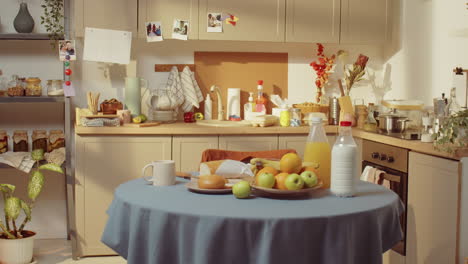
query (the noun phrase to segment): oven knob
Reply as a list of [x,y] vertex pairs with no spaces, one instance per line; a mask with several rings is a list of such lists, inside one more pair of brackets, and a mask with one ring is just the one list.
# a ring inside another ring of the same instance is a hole
[[378,159],[380,156],[381,155],[377,152],[373,152],[371,155],[372,158],[374,159]]
[[387,159],[387,155],[385,154],[381,154],[380,156],[380,160],[383,161]]
[[392,163],[394,162],[394,157],[392,156],[388,156],[387,161],[387,162]]

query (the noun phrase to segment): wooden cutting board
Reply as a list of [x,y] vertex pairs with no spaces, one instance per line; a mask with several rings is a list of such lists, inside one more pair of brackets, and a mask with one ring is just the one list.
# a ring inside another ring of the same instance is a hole
[[[264,92],[267,98],[272,94],[277,94],[284,98],[288,97],[288,53],[265,53],[243,52],[195,52],[194,56],[195,62],[195,76],[205,98],[211,86],[216,84],[220,89],[224,107],[226,110],[228,88],[241,88],[241,115],[243,119],[243,105],[248,102],[249,92],[254,92],[254,100],[257,95],[257,80],[264,80]],[[213,118],[217,118],[217,99],[216,94],[210,94],[213,104]],[[272,105],[270,101],[267,105],[267,113],[271,113]],[[202,103],[199,111],[204,112],[204,104]]]
[[133,127],[137,128],[144,127],[150,127],[157,126],[161,124],[160,122],[146,122],[144,123],[129,123],[122,125],[125,127]]

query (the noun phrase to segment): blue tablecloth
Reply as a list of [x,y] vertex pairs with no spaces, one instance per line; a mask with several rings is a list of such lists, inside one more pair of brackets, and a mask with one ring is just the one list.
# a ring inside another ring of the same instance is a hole
[[116,189],[113,202],[108,210],[109,219],[102,237],[103,242],[127,260],[129,264],[209,264],[247,263],[258,264],[312,264],[382,264],[382,254],[403,238],[399,218],[404,209],[397,195],[384,187],[369,183],[360,182],[357,188],[358,192],[357,196],[352,198],[337,198],[330,194],[328,190],[321,190],[308,197],[297,199],[282,200],[257,197],[250,199],[237,199],[232,195],[203,195],[188,191],[181,180],[174,186],[159,187],[148,185],[142,178],[122,184]]

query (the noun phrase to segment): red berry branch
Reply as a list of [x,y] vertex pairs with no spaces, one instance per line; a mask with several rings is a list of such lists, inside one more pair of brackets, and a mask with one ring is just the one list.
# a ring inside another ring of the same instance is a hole
[[324,46],[318,42],[317,47],[317,56],[318,56],[317,60],[310,63],[310,65],[316,73],[316,78],[315,83],[318,89],[316,98],[316,102],[319,103],[321,102],[321,98],[323,94],[323,89],[329,80],[330,71],[333,69],[335,58],[335,53],[330,57],[325,56],[324,52]]

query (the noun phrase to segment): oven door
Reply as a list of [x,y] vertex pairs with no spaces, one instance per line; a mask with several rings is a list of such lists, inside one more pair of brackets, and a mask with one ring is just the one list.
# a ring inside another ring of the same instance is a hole
[[404,256],[406,255],[406,241],[407,215],[406,211],[407,205],[407,179],[408,175],[406,173],[392,169],[367,161],[363,161],[362,166],[363,170],[367,166],[371,166],[385,172],[384,176],[382,177],[390,182],[390,189],[394,191],[399,196],[405,207],[405,211],[403,213],[400,217],[400,221],[403,232],[403,239],[391,249]]

